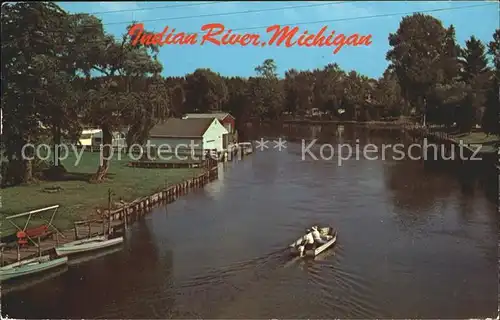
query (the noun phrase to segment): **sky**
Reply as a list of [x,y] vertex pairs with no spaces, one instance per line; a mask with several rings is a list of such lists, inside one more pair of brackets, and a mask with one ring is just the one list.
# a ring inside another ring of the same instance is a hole
[[[222,23],[226,29],[240,29],[232,33],[258,33],[264,41],[269,40],[270,35],[266,33],[266,27],[277,24],[284,25],[297,25],[301,33],[306,29],[311,33],[317,33],[322,27],[327,26],[327,32],[344,33],[346,37],[355,33],[362,35],[372,34],[370,46],[345,46],[337,54],[333,54],[333,47],[320,47],[232,46],[219,46],[209,43],[201,46],[199,40],[197,45],[165,45],[160,48],[159,58],[164,67],[163,76],[183,76],[199,68],[207,68],[226,76],[255,76],[254,68],[269,58],[274,59],[277,65],[279,74],[283,75],[286,70],[294,68],[299,70],[321,68],[330,63],[336,63],[346,71],[353,70],[370,77],[377,78],[381,76],[388,65],[385,56],[389,49],[388,34],[396,32],[402,17],[408,14],[430,10],[445,9],[441,11],[427,13],[441,20],[446,28],[451,24],[455,26],[457,40],[462,47],[472,34],[485,43],[491,41],[494,30],[500,26],[499,17],[500,13],[499,4],[491,1],[368,1],[364,2],[346,1],[294,1],[272,2],[237,1],[201,2],[179,1],[160,2],[74,2],[57,2],[62,8],[71,13],[92,13],[101,19],[107,32],[119,37],[126,32],[126,28],[132,21],[143,22],[146,30],[162,32],[165,27],[174,28],[179,32],[197,33],[200,40],[203,35],[201,28],[206,23]],[[227,12],[254,11],[248,13],[226,14]],[[450,9],[469,6],[480,6],[451,10]],[[390,15],[379,17],[369,16]]]

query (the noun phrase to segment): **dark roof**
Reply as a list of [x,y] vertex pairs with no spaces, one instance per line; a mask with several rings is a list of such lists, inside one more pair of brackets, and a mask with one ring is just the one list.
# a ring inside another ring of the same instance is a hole
[[189,113],[184,116],[189,119],[189,118],[193,119],[198,118],[216,118],[220,121],[224,120],[225,118],[229,116],[233,118],[234,118],[231,114],[224,112],[216,112],[212,113]]
[[151,137],[184,137],[182,138],[202,137],[205,132],[214,120],[213,118],[197,118],[185,119],[171,118],[166,121],[156,125],[150,130],[149,135]]

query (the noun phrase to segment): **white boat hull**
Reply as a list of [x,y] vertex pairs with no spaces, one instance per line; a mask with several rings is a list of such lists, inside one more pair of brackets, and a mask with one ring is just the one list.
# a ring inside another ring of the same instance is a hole
[[[314,257],[326,250],[335,244],[337,239],[337,232],[332,229],[334,228],[328,227],[320,228],[320,232],[322,236],[327,236],[332,237],[327,242],[320,246],[318,246],[313,250],[306,250],[303,256]],[[291,255],[296,256],[300,254],[298,247],[302,241],[302,237],[296,241],[289,246]]]
[[115,239],[109,239],[104,236],[100,236],[87,239],[80,240],[64,244],[64,245],[54,248],[58,256],[69,256],[67,255],[82,253],[102,249],[117,245],[123,243],[123,237],[113,238]]
[[30,259],[17,262],[0,268],[0,281],[4,281],[10,279],[33,274],[41,272],[61,266],[67,264],[68,258],[64,257],[51,260],[49,255],[45,255],[47,256],[38,257]]

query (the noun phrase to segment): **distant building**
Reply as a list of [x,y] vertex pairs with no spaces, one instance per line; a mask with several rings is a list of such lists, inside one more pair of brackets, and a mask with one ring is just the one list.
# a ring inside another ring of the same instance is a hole
[[193,153],[199,155],[209,150],[223,151],[224,147],[223,140],[224,135],[228,134],[227,130],[216,117],[210,118],[189,118],[183,119],[171,118],[164,122],[158,124],[150,130],[148,140],[149,144],[157,147],[162,145],[162,149],[158,152],[165,153],[189,154]]
[[[112,146],[115,148],[125,148],[126,146],[126,132],[124,131],[118,131],[112,133],[113,138],[112,139]],[[91,141],[91,146],[94,148],[98,148],[101,146],[102,142],[102,130],[99,130],[99,131],[92,134]]]
[[99,129],[84,129],[81,134],[79,140],[79,144],[82,146],[92,146],[92,140],[95,134],[101,132],[101,130]]
[[235,119],[230,113],[222,112],[215,112],[213,113],[189,113],[184,115],[183,119],[215,118],[219,120],[221,124],[225,127],[228,132],[228,135],[224,137],[224,148],[228,148],[228,146],[231,142],[235,142]]

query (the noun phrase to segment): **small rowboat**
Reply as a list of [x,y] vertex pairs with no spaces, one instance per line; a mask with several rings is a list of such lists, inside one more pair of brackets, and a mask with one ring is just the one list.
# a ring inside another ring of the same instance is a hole
[[102,249],[117,245],[123,242],[123,237],[119,237],[110,239],[106,236],[99,236],[90,238],[87,239],[79,240],[64,244],[55,248],[55,250],[58,256],[65,256],[73,254],[82,253]]
[[[307,250],[304,252],[305,256],[314,257],[321,253],[335,244],[337,239],[337,232],[331,227],[326,227],[318,229],[322,237],[329,239],[327,242],[320,246],[316,246],[314,250]],[[296,256],[300,254],[298,248],[302,242],[302,236],[299,239],[290,245],[290,253]]]
[[0,267],[0,281],[4,281],[10,279],[28,275],[44,271],[58,267],[67,264],[68,259],[65,257],[55,259],[51,259],[49,255],[47,255],[26,260],[22,260],[6,266]]

